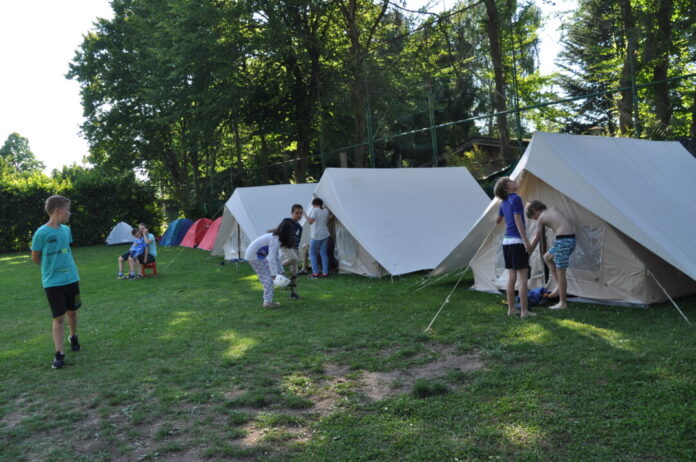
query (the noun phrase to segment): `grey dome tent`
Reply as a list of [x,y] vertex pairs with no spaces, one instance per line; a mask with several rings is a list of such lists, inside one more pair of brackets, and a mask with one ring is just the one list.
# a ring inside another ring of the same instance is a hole
[[114,226],[114,227],[109,234],[106,240],[106,245],[130,244],[134,241],[134,237],[132,236],[132,232],[133,228],[128,224],[124,222],[121,222]]

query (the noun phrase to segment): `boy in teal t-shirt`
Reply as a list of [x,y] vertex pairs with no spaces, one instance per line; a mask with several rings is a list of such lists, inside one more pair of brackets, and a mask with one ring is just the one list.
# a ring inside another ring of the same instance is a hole
[[70,200],[62,196],[54,195],[46,200],[45,209],[49,217],[49,221],[37,229],[33,236],[31,248],[33,262],[41,265],[42,282],[52,313],[52,334],[56,353],[51,367],[58,369],[64,366],[64,318],[67,313],[70,335],[69,339],[72,351],[77,351],[81,349],[76,332],[77,326],[77,310],[81,307],[79,284],[79,277],[70,247],[72,240],[70,228],[63,224],[70,219]]

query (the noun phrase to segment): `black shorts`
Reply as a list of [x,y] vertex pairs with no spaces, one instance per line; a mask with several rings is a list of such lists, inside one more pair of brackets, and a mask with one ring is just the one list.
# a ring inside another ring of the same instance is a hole
[[138,257],[140,264],[148,264],[152,263],[155,261],[155,257],[150,254],[148,254],[147,262],[145,263],[144,260],[144,254],[140,254]]
[[68,311],[74,311],[80,308],[81,304],[79,286],[79,282],[75,282],[67,285],[51,287],[45,288],[46,295],[51,309],[53,318],[57,318],[64,315]]
[[510,244],[508,245],[503,245],[503,252],[505,263],[505,269],[522,269],[529,268],[529,256],[525,248],[524,244]]
[[120,258],[125,261],[129,261],[128,260],[130,257],[130,251],[121,255]]

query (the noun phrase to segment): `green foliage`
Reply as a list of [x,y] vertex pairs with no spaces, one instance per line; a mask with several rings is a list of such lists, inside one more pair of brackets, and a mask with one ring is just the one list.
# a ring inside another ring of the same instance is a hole
[[0,251],[25,251],[30,247],[31,237],[36,229],[48,220],[44,208],[45,200],[52,194],[62,194],[71,200],[72,215],[69,224],[76,245],[102,244],[111,229],[117,222],[126,221],[134,226],[141,221],[148,223],[152,232],[158,235],[163,218],[153,186],[137,179],[132,172],[117,174],[108,174],[96,169],[89,170],[80,167],[66,168],[60,174],[50,178],[38,172],[28,176],[0,176]]
[[29,146],[29,140],[18,133],[12,132],[8,137],[0,149],[0,170],[9,167],[10,171],[22,174],[30,173],[40,171],[45,168],[44,164],[36,159]]

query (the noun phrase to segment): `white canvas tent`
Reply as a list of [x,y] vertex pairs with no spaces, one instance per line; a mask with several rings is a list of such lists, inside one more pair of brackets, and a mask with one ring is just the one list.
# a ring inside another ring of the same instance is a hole
[[[223,217],[211,255],[222,256],[227,260],[240,259],[244,257],[244,252],[251,241],[278,225],[282,219],[290,216],[292,204],[298,203],[304,206],[310,202],[316,184],[286,184],[280,185],[236,188],[224,207]],[[309,228],[305,225],[302,237],[303,242],[309,242]]]
[[[631,139],[543,133],[539,131],[534,137],[511,176],[520,183],[519,195],[525,200],[538,199],[550,206],[556,206],[576,224],[577,246],[571,257],[568,272],[568,293],[583,298],[606,302],[644,305],[666,300],[665,290],[672,298],[696,292],[696,240],[693,235],[696,225],[696,159],[677,142],[662,142]],[[494,199],[473,228],[450,254],[430,275],[437,275],[470,265],[474,273],[475,283],[473,289],[488,291],[504,290],[507,280],[503,262],[501,244],[504,225],[494,225],[500,202]],[[532,269],[530,287],[539,287],[547,282],[538,248],[530,258]],[[536,223],[529,220],[527,229],[530,235],[534,232]],[[547,232],[548,247],[553,244],[553,234]]]
[[327,168],[317,186],[314,195],[321,198],[335,217],[335,254],[339,263],[339,271],[374,277],[388,274],[396,275],[434,268],[454,247],[473,225],[490,200],[466,168],[460,167],[437,168],[353,169]]
[[133,242],[134,238],[131,233],[133,228],[128,224],[124,222],[121,222],[114,226],[114,227],[109,234],[106,240],[106,244],[108,245],[129,244]]

